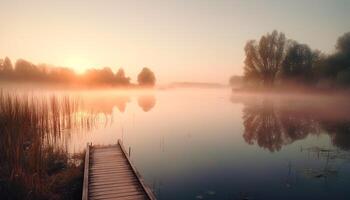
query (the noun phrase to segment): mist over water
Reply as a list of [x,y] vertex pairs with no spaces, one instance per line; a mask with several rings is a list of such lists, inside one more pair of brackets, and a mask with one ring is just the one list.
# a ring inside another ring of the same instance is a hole
[[29,93],[35,96],[68,96],[80,100],[82,105],[76,113],[82,115],[93,113],[98,124],[92,129],[81,131],[71,130],[66,140],[67,150],[70,154],[82,152],[89,141],[95,144],[114,144],[119,139],[123,140],[126,148],[131,148],[131,159],[146,181],[154,190],[159,199],[282,199],[304,198],[309,195],[313,199],[348,198],[350,195],[345,186],[350,183],[350,120],[347,96],[336,95],[248,94],[233,93],[227,89],[195,89],[147,90],[25,90],[18,89],[16,93]]

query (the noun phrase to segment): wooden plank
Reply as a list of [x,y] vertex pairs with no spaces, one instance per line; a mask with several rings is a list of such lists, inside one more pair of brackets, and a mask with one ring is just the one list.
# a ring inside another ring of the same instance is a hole
[[89,176],[92,178],[106,178],[110,177],[113,178],[118,178],[122,176],[133,176],[133,173],[129,171],[125,171],[121,172],[108,174],[97,174],[99,173],[92,175]]
[[[93,162],[93,166],[89,167],[92,169],[106,169],[116,167],[129,167],[130,169],[129,165],[125,164],[126,163],[114,164],[114,165],[112,164],[107,166],[102,164],[103,163],[96,164],[96,166]],[[117,160],[116,162],[118,162]]]
[[133,184],[135,185],[128,185],[110,186],[96,189],[96,188],[90,190],[91,195],[92,194],[98,192],[102,192],[107,191],[107,192],[111,190],[111,189],[114,190],[115,190],[131,189],[132,188],[137,189],[139,188],[137,184]]
[[[123,173],[115,174],[111,173],[109,176],[110,176],[110,178],[115,178],[115,179],[119,180],[131,177],[135,177],[134,176],[132,173],[128,172],[127,173]],[[106,174],[95,174],[94,176],[90,176],[90,182],[94,182],[94,180],[106,178],[109,179],[109,178]]]
[[142,195],[132,195],[134,196],[124,197],[118,198],[118,200],[147,200],[148,198],[146,196]]
[[128,155],[125,150],[121,140],[119,138],[118,143],[125,156],[133,171],[142,187],[144,191],[150,200],[154,200],[156,199],[154,195],[151,191],[145,184],[143,179],[138,172],[131,162]]
[[143,191],[142,188],[138,187],[133,187],[135,188],[130,187],[126,187],[121,189],[113,188],[113,190],[103,191],[96,191],[93,193],[89,193],[90,196],[94,196],[94,197],[98,196],[111,195],[123,195],[131,193],[136,193],[134,192],[141,193],[142,195]]
[[84,176],[83,185],[82,200],[88,200],[88,192],[89,176],[89,163],[90,153],[89,155],[90,151],[90,146],[91,145],[87,144],[86,151],[84,167]]
[[147,200],[148,198],[144,195],[134,195],[132,196],[123,197],[115,198],[118,200]]
[[110,166],[128,166],[128,163],[123,160],[116,160],[113,162],[97,162],[97,163],[92,160],[93,166],[92,168],[97,168],[102,166],[102,167],[107,165]]
[[96,171],[96,172],[100,171],[113,170],[113,169],[115,170],[126,169],[131,170],[130,166],[124,165],[114,165],[116,166],[110,165],[105,165],[105,167],[102,165],[98,166],[97,166],[90,168],[90,171]]
[[126,185],[133,185],[138,184],[138,180],[135,178],[136,179],[127,180],[123,180],[111,182],[105,182],[95,183],[90,184],[89,188],[93,189],[94,188],[99,188],[111,186]]
[[93,197],[95,199],[107,199],[111,198],[110,199],[114,198],[125,197],[136,195],[145,195],[144,192],[145,191],[140,190],[142,191],[137,191],[122,193],[106,194],[98,195],[94,196],[90,196],[88,197]]
[[118,158],[123,156],[123,154],[121,153],[97,153],[93,155],[94,158],[105,157],[113,157]]
[[[84,200],[91,199],[109,199],[132,200],[137,200],[146,199],[155,200],[155,197],[145,185],[140,175],[130,161],[129,157],[119,140],[117,145],[87,147],[87,153],[85,157],[84,180],[86,175],[88,181],[87,188],[82,192],[87,192],[84,197]],[[85,171],[87,167],[87,173]]]
[[120,177],[112,177],[108,178],[102,177],[93,177],[89,179],[91,179],[91,183],[101,181],[111,181],[118,180],[127,179],[131,179],[135,176],[128,174],[124,175],[120,175]]
[[118,167],[109,169],[105,169],[101,168],[102,169],[97,169],[91,170],[90,168],[90,172],[91,174],[98,173],[110,173],[124,171],[130,171],[130,167],[128,166],[123,167],[125,166],[121,167]]

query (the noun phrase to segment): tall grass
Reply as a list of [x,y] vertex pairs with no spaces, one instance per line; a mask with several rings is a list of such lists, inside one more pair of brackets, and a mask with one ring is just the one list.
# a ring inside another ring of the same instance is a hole
[[[75,162],[71,162],[67,152],[66,142],[70,131],[77,129],[91,129],[96,122],[96,117],[92,114],[83,114],[80,112],[81,104],[78,99],[65,96],[60,98],[54,95],[48,97],[44,96],[37,97],[32,95],[21,95],[13,93],[5,92],[1,90],[0,93],[0,194],[3,198],[18,199],[41,199],[52,198],[54,196],[54,183],[58,183],[56,175],[62,178],[62,169],[76,169]],[[68,176],[69,179],[75,176]],[[57,198],[61,197],[58,194]]]

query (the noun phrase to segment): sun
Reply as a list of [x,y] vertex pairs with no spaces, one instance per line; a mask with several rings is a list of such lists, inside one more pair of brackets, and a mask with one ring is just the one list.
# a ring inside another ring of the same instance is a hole
[[89,67],[90,69],[92,65],[91,63],[88,59],[81,57],[69,57],[64,60],[64,66],[71,68],[77,73],[79,74],[83,74]]

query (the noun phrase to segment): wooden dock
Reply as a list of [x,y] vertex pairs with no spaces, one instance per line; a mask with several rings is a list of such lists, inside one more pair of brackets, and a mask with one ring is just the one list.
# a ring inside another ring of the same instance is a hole
[[130,161],[129,156],[125,150],[120,140],[118,140],[118,144],[107,146],[97,146],[87,145],[85,159],[84,178],[82,200],[107,200],[111,199],[120,200],[139,200],[143,199],[154,200],[156,199],[152,192],[145,184],[140,175]]

